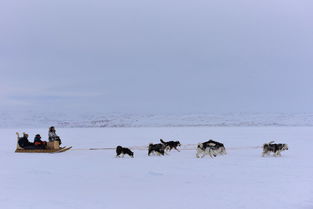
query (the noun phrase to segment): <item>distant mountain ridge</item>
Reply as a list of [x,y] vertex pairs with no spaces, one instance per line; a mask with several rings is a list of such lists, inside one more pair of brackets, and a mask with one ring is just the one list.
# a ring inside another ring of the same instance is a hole
[[269,114],[253,113],[255,114],[241,113],[219,114],[189,114],[183,115],[147,114],[143,114],[139,115],[135,114],[101,114],[89,114],[79,115],[55,113],[10,113],[6,112],[4,113],[0,113],[0,128],[45,128],[52,125],[64,128],[87,127],[202,127],[219,126],[223,127],[230,126],[238,127],[243,126],[243,127],[268,126],[313,126],[313,114],[287,114],[281,113]]

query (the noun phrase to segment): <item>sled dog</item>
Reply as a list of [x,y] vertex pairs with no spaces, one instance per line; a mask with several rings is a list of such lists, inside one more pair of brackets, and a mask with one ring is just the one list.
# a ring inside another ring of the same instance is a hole
[[201,157],[202,159],[205,155],[209,155],[211,157],[215,157],[218,155],[222,155],[226,154],[226,150],[223,144],[219,142],[211,140],[198,144],[196,153],[196,157],[199,158]]
[[120,146],[117,146],[116,149],[116,157],[124,157],[125,154],[127,154],[131,157],[133,158],[134,157],[134,153],[128,148]]
[[262,155],[263,157],[267,155],[270,155],[271,151],[273,154],[273,156],[281,156],[281,152],[285,150],[288,150],[288,145],[286,144],[274,144],[274,141],[272,141],[263,145],[263,150]]
[[164,155],[165,153],[165,145],[160,143],[156,144],[151,144],[153,143],[149,144],[148,149],[148,155],[149,157],[151,153],[153,153],[159,155]]
[[177,148],[182,145],[180,143],[179,141],[170,141],[166,142],[161,139],[160,138],[160,142],[164,145],[165,145],[165,150],[167,151],[171,151],[172,149],[176,149],[177,151],[181,151]]

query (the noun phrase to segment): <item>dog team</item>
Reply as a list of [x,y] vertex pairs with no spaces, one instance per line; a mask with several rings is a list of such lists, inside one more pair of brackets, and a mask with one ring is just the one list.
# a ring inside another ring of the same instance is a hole
[[[219,155],[223,155],[227,154],[226,151],[224,144],[221,143],[213,140],[210,140],[205,142],[197,144],[196,153],[196,157],[198,158],[202,158],[206,156],[206,155],[211,157],[211,158],[215,157]],[[172,150],[173,149],[180,151],[178,148],[182,144],[178,141],[170,141],[166,142],[161,139],[160,140],[161,143],[153,144],[149,144],[148,149],[148,157],[152,154],[157,155],[163,155]],[[263,148],[262,157],[270,155],[270,153],[273,153],[273,156],[278,157],[276,156],[281,156],[281,152],[285,150],[288,150],[288,145],[286,144],[274,144],[274,140],[270,142],[263,145]],[[128,148],[120,146],[116,146],[116,157],[124,157],[125,154],[129,155],[130,157],[134,157],[134,153]]]

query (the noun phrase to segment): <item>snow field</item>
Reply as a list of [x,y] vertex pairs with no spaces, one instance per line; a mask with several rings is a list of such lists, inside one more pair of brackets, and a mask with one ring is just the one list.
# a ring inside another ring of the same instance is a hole
[[[0,171],[0,208],[11,209],[27,208],[36,209],[72,209],[82,208],[101,209],[105,208],[110,209],[128,208],[139,209],[177,209],[212,208],[231,209],[240,208],[269,209],[273,208],[296,209],[302,208],[306,209],[313,208],[313,151],[313,127],[263,127],[253,128],[237,127],[181,128],[108,128],[56,129],[65,144],[73,146],[73,150],[64,153],[54,154],[42,154],[14,153],[16,142],[15,131],[27,131],[30,135],[30,139],[39,132],[45,140],[48,130],[44,129],[22,130],[0,129],[0,163],[2,167]],[[200,159],[195,157],[196,150],[171,151],[167,156],[147,156],[147,150],[134,150],[136,158],[115,158],[115,150],[100,150],[96,151],[78,150],[82,148],[93,148],[124,146],[145,146],[152,142],[157,144],[160,138],[166,140],[179,140],[183,144],[195,144],[211,139],[224,143],[228,154],[214,158],[207,157]],[[289,145],[289,150],[282,152],[282,157],[261,157],[261,149],[247,148],[259,146],[272,140]]]

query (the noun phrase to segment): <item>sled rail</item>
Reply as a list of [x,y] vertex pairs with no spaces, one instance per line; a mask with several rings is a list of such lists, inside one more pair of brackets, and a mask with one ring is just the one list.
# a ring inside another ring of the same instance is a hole
[[58,141],[53,141],[51,142],[47,142],[47,146],[46,149],[25,149],[19,146],[18,142],[17,145],[15,152],[18,153],[58,153],[67,151],[73,147],[60,147],[60,146]]

